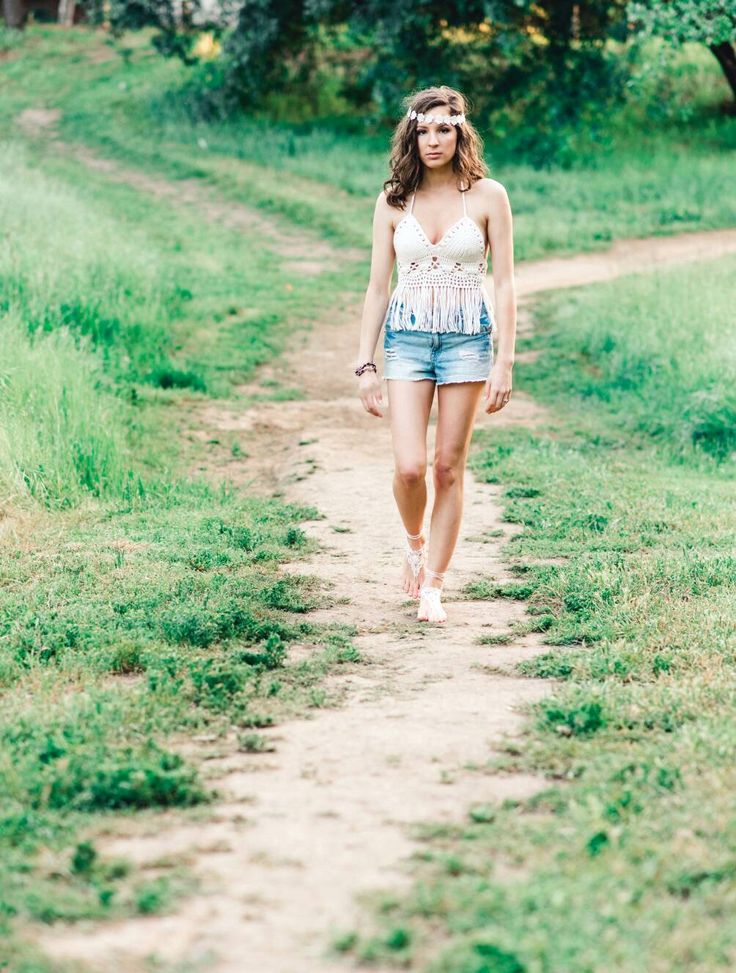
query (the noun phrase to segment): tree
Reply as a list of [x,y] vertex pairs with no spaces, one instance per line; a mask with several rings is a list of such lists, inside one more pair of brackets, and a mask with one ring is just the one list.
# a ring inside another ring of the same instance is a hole
[[89,22],[108,26],[113,36],[120,37],[125,31],[153,27],[157,29],[153,42],[154,46],[165,56],[178,56],[186,63],[194,63],[197,59],[191,57],[190,50],[198,31],[215,28],[232,16],[232,6],[237,0],[219,0],[213,8],[215,21],[204,13],[205,6],[210,7],[202,0],[77,0],[84,9]]
[[8,28],[22,29],[25,24],[25,13],[23,7],[22,0],[2,0],[2,9],[4,20]]
[[[265,92],[296,90],[313,68],[321,31],[342,27],[368,53],[353,90],[368,90],[380,116],[392,117],[407,90],[441,81],[474,93],[483,109],[517,87],[523,87],[530,71],[541,87],[546,83],[575,92],[579,87],[581,67],[590,76],[598,68],[603,76],[608,58],[604,43],[612,30],[625,28],[625,0],[450,0],[221,0],[217,5],[206,4],[213,27],[223,39],[224,83],[241,102],[258,100]],[[110,0],[110,22],[114,32],[149,25],[159,27],[159,49],[182,56],[191,48],[192,33],[173,16],[177,0]],[[193,0],[192,11],[204,9],[202,0]],[[84,0],[89,10],[103,0]]]
[[630,23],[638,29],[640,36],[660,36],[673,46],[680,46],[686,42],[698,42],[706,45],[715,56],[731,89],[736,109],[736,0],[640,0],[628,4],[627,13]]
[[64,26],[72,26],[74,22],[76,4],[74,0],[59,0],[58,13],[58,22]]

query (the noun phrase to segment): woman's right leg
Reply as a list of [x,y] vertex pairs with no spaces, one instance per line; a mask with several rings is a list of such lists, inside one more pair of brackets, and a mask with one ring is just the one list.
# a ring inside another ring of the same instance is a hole
[[[427,431],[436,383],[430,379],[413,380],[389,379],[387,383],[394,462],[393,492],[406,532],[417,535],[422,529],[427,501],[426,473],[427,469]],[[423,580],[423,569],[415,580],[405,556],[402,572],[405,591],[412,597],[418,597],[420,586]],[[417,550],[424,544],[423,538],[409,541],[411,547]]]

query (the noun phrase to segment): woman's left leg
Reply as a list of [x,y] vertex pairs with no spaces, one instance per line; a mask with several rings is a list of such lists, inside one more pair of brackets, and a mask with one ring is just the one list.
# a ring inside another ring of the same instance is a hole
[[[433,469],[435,496],[430,525],[430,541],[427,568],[442,575],[448,567],[458,538],[463,512],[465,466],[476,412],[484,386],[484,381],[437,384],[438,408]],[[424,584],[441,587],[442,580],[429,575]]]

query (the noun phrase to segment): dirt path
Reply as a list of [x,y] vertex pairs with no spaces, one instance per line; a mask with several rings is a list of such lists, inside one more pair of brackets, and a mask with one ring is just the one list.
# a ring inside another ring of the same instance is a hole
[[[294,563],[287,570],[312,572],[333,583],[337,605],[309,617],[354,623],[363,663],[344,667],[327,682],[341,704],[260,732],[272,739],[276,750],[253,756],[232,751],[208,765],[218,767],[218,786],[226,796],[211,818],[195,825],[167,814],[154,834],[131,822],[127,833],[99,842],[102,851],[147,863],[182,854],[202,881],[202,893],[188,899],[172,915],[50,929],[36,939],[54,958],[79,958],[106,973],[143,973],[152,957],[177,969],[206,969],[215,973],[323,973],[340,968],[341,960],[326,955],[332,934],[364,923],[362,896],[376,890],[396,891],[410,883],[413,843],[409,826],[418,821],[461,821],[473,804],[527,796],[545,785],[539,778],[493,776],[482,769],[501,738],[521,727],[520,706],[550,692],[551,682],[516,677],[512,665],[545,649],[539,636],[524,637],[503,645],[480,645],[480,635],[505,632],[525,615],[525,604],[506,600],[475,602],[460,599],[462,586],[480,574],[511,579],[499,548],[517,527],[502,521],[498,488],[465,476],[465,519],[445,588],[449,622],[444,628],[415,623],[415,603],[407,601],[397,582],[403,532],[391,491],[392,464],[388,422],[367,415],[358,402],[350,366],[356,350],[359,307],[349,302],[299,336],[290,352],[263,370],[243,394],[261,390],[258,382],[271,378],[305,390],[306,399],[292,402],[210,403],[194,416],[195,431],[205,442],[233,430],[248,457],[237,459],[216,448],[198,468],[264,494],[279,489],[287,500],[312,504],[327,516],[304,526],[323,546],[310,564]],[[707,237],[716,242],[708,256],[736,251],[736,230],[617,244],[610,252],[519,267],[520,329],[529,325],[525,301],[538,290],[604,279],[653,264],[700,257]],[[520,390],[507,409],[492,418],[479,413],[477,425],[540,424],[552,419]],[[429,453],[432,457],[436,413],[432,412]],[[638,253],[634,267],[626,255]]]
[[[281,488],[287,500],[313,504],[328,517],[304,525],[325,547],[309,565],[294,563],[289,570],[312,572],[334,583],[338,606],[308,616],[355,623],[360,634],[355,641],[366,661],[329,679],[329,692],[344,697],[340,708],[315,711],[313,717],[260,731],[274,740],[276,752],[247,757],[234,751],[222,761],[223,777],[215,783],[229,796],[211,823],[177,825],[174,814],[158,833],[98,842],[104,854],[123,855],[143,863],[185,851],[208,893],[189,900],[172,916],[49,930],[40,941],[52,956],[85,959],[104,971],[141,970],[148,954],[169,962],[200,961],[208,970],[269,973],[324,973],[330,963],[323,955],[331,933],[358,923],[361,914],[355,894],[373,889],[394,890],[410,878],[404,861],[415,848],[406,827],[417,820],[458,820],[472,804],[531,794],[545,783],[529,777],[494,777],[482,772],[494,742],[521,725],[517,705],[547,693],[549,683],[491,672],[489,666],[506,666],[543,649],[538,635],[503,646],[478,645],[477,636],[506,631],[512,621],[525,617],[523,603],[454,601],[461,586],[481,574],[512,580],[499,555],[500,544],[518,527],[501,522],[497,487],[481,484],[467,474],[465,524],[445,589],[452,626],[428,628],[414,621],[416,609],[397,584],[402,530],[391,492],[392,463],[387,421],[368,416],[357,401],[348,362],[354,353],[356,307],[347,307],[340,318],[318,324],[290,354],[260,374],[306,389],[307,401],[259,403],[241,412],[235,404],[209,404],[198,417],[203,439],[233,429],[252,462],[212,456],[207,471],[265,492]],[[505,421],[530,421],[542,414],[529,402]]]

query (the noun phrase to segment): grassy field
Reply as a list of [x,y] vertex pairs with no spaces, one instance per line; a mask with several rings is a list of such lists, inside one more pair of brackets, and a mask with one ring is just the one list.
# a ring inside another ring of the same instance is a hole
[[[177,206],[83,168],[48,139],[53,132],[25,133],[15,119],[26,108],[60,109],[55,129],[62,140],[171,179],[195,178],[223,198],[242,200],[348,245],[367,245],[372,203],[385,174],[385,137],[327,127],[193,121],[171,97],[184,69],[154,56],[143,36],[128,41],[124,58],[97,33],[34,27],[9,47],[0,36],[0,330],[5,354],[0,365],[0,691],[0,939],[0,968],[22,973],[57,968],[27,954],[10,933],[26,921],[152,912],[190,885],[176,869],[151,882],[125,862],[102,860],[93,836],[110,816],[174,807],[205,815],[211,794],[195,760],[181,760],[178,744],[235,727],[246,748],[256,746],[258,727],[325,702],[321,679],[331,666],[356,658],[349,630],[310,624],[308,610],[327,601],[319,580],[305,575],[279,578],[279,564],[311,552],[299,522],[317,513],[186,477],[188,455],[176,432],[186,409],[213,396],[225,397],[260,364],[277,356],[293,328],[303,326],[336,288],[357,294],[365,283],[367,261],[284,288],[279,263],[257,235],[212,224],[192,205]],[[537,307],[536,364],[517,366],[518,383],[553,410],[557,425],[545,434],[478,434],[472,459],[477,473],[506,485],[507,517],[526,528],[507,548],[520,579],[506,590],[483,578],[471,594],[530,598],[530,625],[544,631],[553,649],[528,669],[565,680],[558,693],[533,712],[525,740],[505,756],[504,767],[542,770],[560,785],[529,805],[472,809],[466,829],[426,827],[415,895],[383,904],[385,929],[372,940],[346,935],[341,947],[453,972],[732,969],[735,836],[728,801],[733,782],[734,531],[733,506],[734,403],[733,259],[690,271],[631,279],[547,299]],[[488,152],[494,174],[508,186],[516,218],[517,258],[598,248],[619,237],[735,224],[731,169],[735,123],[697,120],[669,129],[631,130],[620,120],[614,143],[578,171],[536,172]],[[306,639],[318,647],[308,663],[289,665],[288,645]],[[565,564],[534,565],[550,555],[567,557]]]
[[[521,667],[523,673],[560,679],[556,692],[532,708],[524,737],[508,744],[495,768],[543,773],[551,786],[535,799],[494,808],[478,804],[459,828],[424,822],[416,830],[424,850],[414,859],[415,886],[406,898],[387,895],[378,902],[375,933],[346,933],[335,945],[358,955],[432,973],[686,973],[733,969],[736,962],[736,823],[733,814],[736,682],[736,397],[736,341],[732,321],[736,260],[730,259],[558,294],[537,302],[535,337],[524,344],[541,352],[535,363],[520,366],[518,383],[551,408],[555,425],[546,432],[478,431],[471,463],[478,476],[504,485],[505,519],[525,526],[506,546],[518,580],[506,587],[482,578],[467,591],[469,595],[529,599],[529,617],[516,629],[542,631],[553,649]],[[503,638],[489,648],[489,665],[503,656]]]

